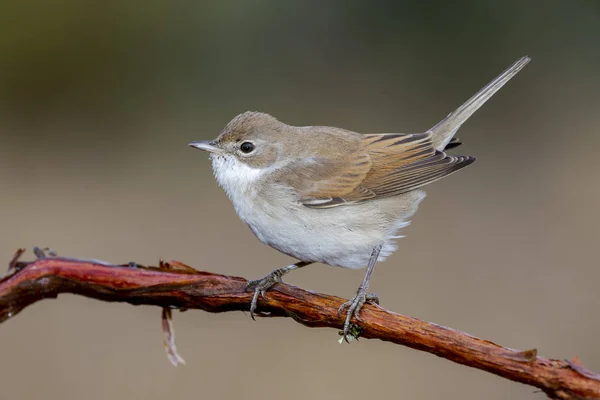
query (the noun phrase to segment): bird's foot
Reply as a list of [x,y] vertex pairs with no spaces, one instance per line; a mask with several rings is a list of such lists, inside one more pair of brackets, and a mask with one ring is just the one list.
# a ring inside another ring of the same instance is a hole
[[349,342],[348,336],[354,337],[351,331],[352,324],[351,323],[352,316],[355,316],[358,321],[362,322],[360,316],[360,312],[365,302],[369,302],[379,304],[379,299],[377,295],[373,293],[367,293],[367,289],[362,286],[360,286],[357,293],[353,299],[342,304],[338,310],[338,316],[340,317],[346,307],[348,309],[344,325],[343,335],[344,341]]
[[266,291],[276,284],[282,282],[281,278],[284,274],[288,272],[285,268],[281,268],[273,271],[261,279],[248,281],[246,289],[254,288],[254,295],[251,304],[250,311],[250,315],[253,320],[255,320],[254,313],[257,307],[258,299],[259,294],[262,298],[266,298],[265,295]]
[[56,252],[52,249],[47,247],[43,248],[37,247],[39,246],[34,246],[33,250],[34,254],[38,260],[41,259],[52,257],[56,257],[58,256]]

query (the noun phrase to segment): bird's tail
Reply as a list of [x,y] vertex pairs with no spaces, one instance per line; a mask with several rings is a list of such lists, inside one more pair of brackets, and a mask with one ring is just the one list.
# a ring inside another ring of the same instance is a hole
[[428,131],[432,136],[432,141],[435,148],[441,151],[448,145],[457,131],[464,122],[491,97],[523,68],[530,60],[529,56],[524,56],[513,64],[501,74],[489,83],[461,106],[442,120]]

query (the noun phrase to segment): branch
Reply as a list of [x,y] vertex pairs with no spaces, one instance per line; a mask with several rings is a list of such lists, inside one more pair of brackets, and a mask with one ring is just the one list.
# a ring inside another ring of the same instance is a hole
[[[32,262],[22,262],[17,260],[24,250],[20,250],[10,264],[9,273],[0,279],[0,322],[6,321],[29,305],[46,298],[55,298],[61,293],[72,293],[104,301],[121,302],[137,305],[154,305],[169,309],[198,309],[215,313],[230,311],[248,311],[253,294],[246,291],[246,279],[195,270],[179,262],[160,263],[158,267],[146,267],[135,264],[113,265],[99,261],[58,257],[42,258]],[[573,362],[539,357],[536,350],[519,351],[503,347],[456,330],[391,312],[376,305],[365,304],[361,312],[360,337],[378,339],[424,351],[464,365],[486,371],[513,381],[535,386],[554,399],[600,399],[600,376],[584,368],[575,357]],[[278,284],[268,291],[267,299],[260,299],[259,304],[263,317],[289,317],[307,327],[326,327],[341,329],[345,320],[337,316],[337,309],[345,300],[338,297],[309,292],[287,284]]]

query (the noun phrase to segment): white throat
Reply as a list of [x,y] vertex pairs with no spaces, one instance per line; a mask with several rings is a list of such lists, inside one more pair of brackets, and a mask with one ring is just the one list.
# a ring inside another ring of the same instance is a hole
[[265,174],[265,169],[253,168],[239,161],[235,156],[229,155],[224,155],[218,156],[212,155],[212,161],[213,171],[217,181],[224,190],[234,205],[239,214],[239,207],[245,203],[257,193],[258,188],[257,181]]

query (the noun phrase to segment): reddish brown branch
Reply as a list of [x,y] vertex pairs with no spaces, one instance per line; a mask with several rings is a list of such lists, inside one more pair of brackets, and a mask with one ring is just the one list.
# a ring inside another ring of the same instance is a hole
[[[247,311],[253,294],[245,291],[246,279],[198,271],[177,262],[161,263],[159,267],[147,267],[127,265],[115,266],[96,261],[53,257],[30,262],[11,261],[11,273],[0,280],[0,322],[7,320],[29,305],[45,298],[54,298],[61,293],[73,293],[101,300],[153,305],[165,308],[198,309],[210,312]],[[374,305],[366,305],[362,311],[361,337],[380,339],[431,353],[464,365],[483,370],[514,381],[534,386],[545,392],[549,397],[559,399],[600,399],[600,376],[584,368],[577,359],[566,361],[549,359],[538,356],[536,350],[520,351],[509,349],[455,330],[391,312]],[[337,310],[344,300],[337,297],[310,292],[285,284],[277,284],[268,292],[267,299],[259,301],[259,309],[270,316],[287,316],[306,326],[342,329],[344,320],[337,316]]]

